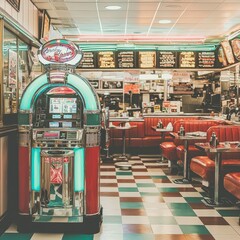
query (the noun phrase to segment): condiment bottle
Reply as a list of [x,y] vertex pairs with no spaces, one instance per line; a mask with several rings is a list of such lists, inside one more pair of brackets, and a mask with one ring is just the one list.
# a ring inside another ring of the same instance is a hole
[[179,135],[182,136],[186,135],[185,134],[185,130],[182,124],[180,127]]
[[213,132],[210,140],[210,145],[213,147],[217,147],[218,144],[218,140],[215,132]]

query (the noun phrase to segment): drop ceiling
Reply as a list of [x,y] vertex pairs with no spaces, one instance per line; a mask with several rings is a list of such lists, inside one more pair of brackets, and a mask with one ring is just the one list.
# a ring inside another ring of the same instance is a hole
[[[46,9],[51,19],[51,24],[66,38],[76,41],[94,42],[99,41],[124,42],[151,42],[174,43],[187,41],[211,43],[217,43],[228,35],[240,29],[240,0],[110,0],[33,0],[31,1],[41,10]],[[105,6],[116,5],[122,8],[119,10],[107,10]],[[165,24],[160,24],[159,20],[169,20],[172,22]]]

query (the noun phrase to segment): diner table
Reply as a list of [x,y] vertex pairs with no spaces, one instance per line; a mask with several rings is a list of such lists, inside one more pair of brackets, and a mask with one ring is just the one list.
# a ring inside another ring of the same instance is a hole
[[115,158],[114,157],[115,162],[115,166],[120,168],[123,169],[127,169],[131,168],[131,164],[129,163],[128,162],[128,158],[126,152],[126,131],[131,129],[137,127],[136,125],[130,125],[129,122],[123,121],[125,122],[121,122],[119,126],[116,126],[111,123],[109,127],[112,128],[116,129],[122,132],[123,143],[122,150],[122,154],[119,156]]
[[198,132],[189,132],[184,135],[181,135],[175,132],[170,133],[170,135],[176,139],[183,140],[184,144],[184,155],[183,174],[183,178],[173,180],[174,183],[179,184],[188,184],[191,182],[190,173],[190,163],[188,153],[189,141],[194,140],[205,140],[207,136],[206,137],[206,132],[196,131]]
[[220,182],[221,175],[221,171],[222,153],[231,152],[240,152],[240,142],[221,142],[215,147],[212,146],[208,143],[196,143],[195,145],[198,149],[203,150],[208,153],[210,153],[214,154],[215,167],[214,178],[214,195],[213,199],[204,198],[203,202],[208,206],[219,206],[226,205],[229,203],[225,199],[221,198],[220,192],[221,186],[221,180]]

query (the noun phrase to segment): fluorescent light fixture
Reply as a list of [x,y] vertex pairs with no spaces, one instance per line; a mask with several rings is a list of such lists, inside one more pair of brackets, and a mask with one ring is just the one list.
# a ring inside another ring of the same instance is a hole
[[230,40],[240,35],[240,30],[234,32],[233,33],[228,35],[227,38],[229,40]]
[[165,19],[159,20],[159,23],[162,24],[167,24],[171,23],[171,20]]
[[112,5],[104,7],[108,10],[118,10],[122,8],[121,6],[115,5]]

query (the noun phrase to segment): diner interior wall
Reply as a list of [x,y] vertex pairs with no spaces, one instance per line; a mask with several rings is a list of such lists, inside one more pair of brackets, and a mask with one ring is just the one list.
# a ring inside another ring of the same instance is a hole
[[0,8],[1,8],[6,12],[15,20],[25,29],[31,34],[35,37],[38,38],[38,9],[34,6],[30,0],[24,0],[20,1],[20,11],[18,12],[6,1],[5,0],[1,0],[0,3]]

